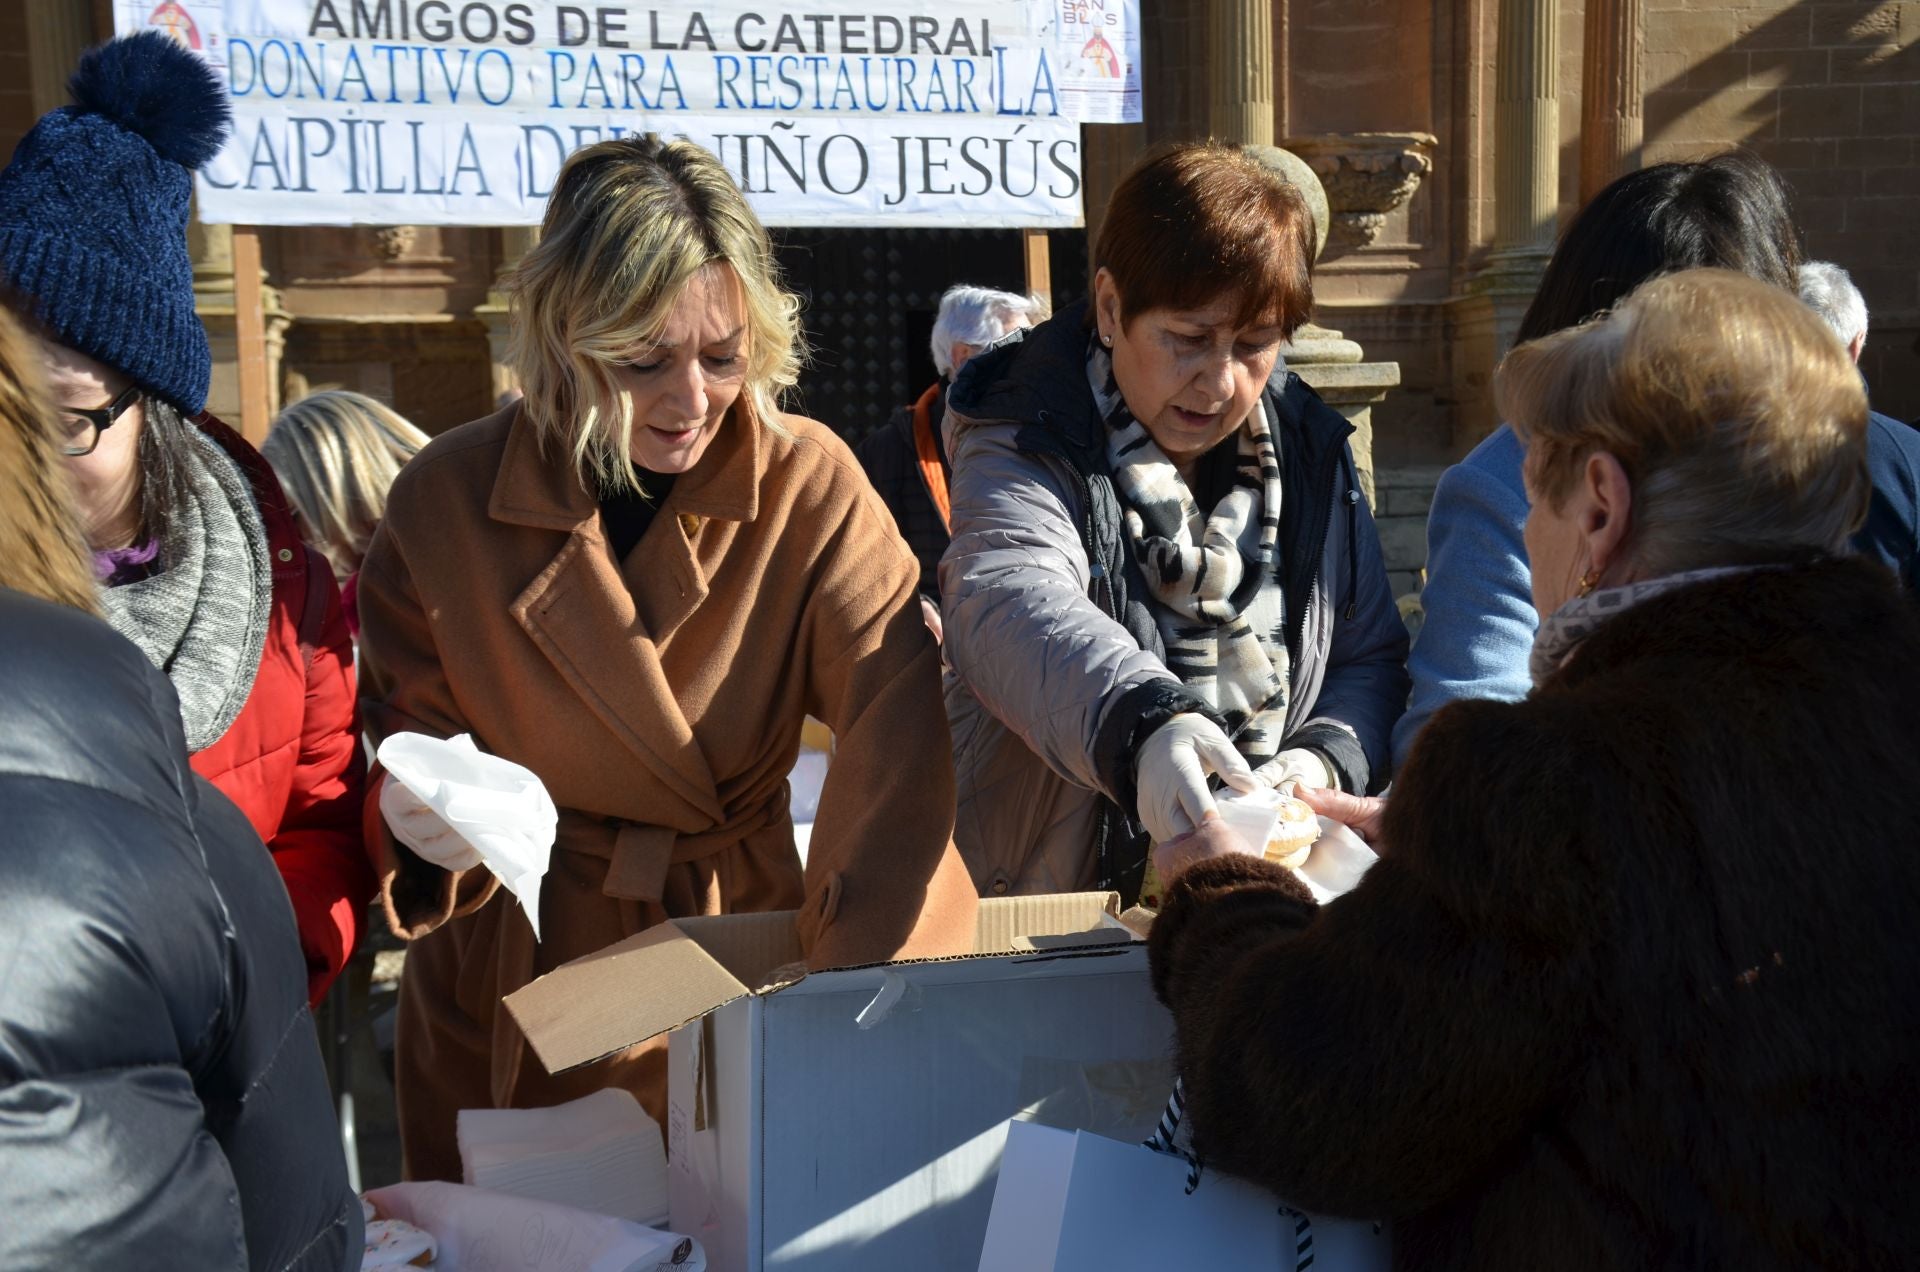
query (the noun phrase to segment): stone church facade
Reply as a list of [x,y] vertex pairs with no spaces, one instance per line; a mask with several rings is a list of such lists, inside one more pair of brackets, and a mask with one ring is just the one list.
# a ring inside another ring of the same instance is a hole
[[[1807,0],[1143,0],[1146,123],[1084,130],[1089,215],[1143,146],[1210,134],[1285,146],[1319,174],[1333,215],[1317,279],[1317,383],[1371,412],[1375,499],[1400,591],[1416,587],[1432,480],[1493,426],[1488,382],[1559,227],[1585,194],[1627,167],[1746,145],[1779,167],[1792,185],[1809,257],[1844,265],[1867,296],[1873,327],[1862,363],[1877,409],[1908,420],[1920,410],[1920,3]],[[506,314],[495,280],[530,240],[530,230],[359,227],[264,229],[260,237],[268,315],[268,382],[274,404],[329,386],[369,392],[435,432],[485,412],[512,380],[501,362]],[[854,436],[866,432],[932,375],[923,349],[935,299],[949,281],[1021,284],[1022,250],[1013,231],[788,231],[779,237],[817,352],[800,405]],[[64,81],[81,49],[108,30],[108,6],[88,0],[0,0],[0,153],[8,153],[39,112],[64,103]],[[195,226],[196,289],[216,353],[213,409],[238,418],[232,231]],[[1085,235],[1052,232],[1055,300],[1085,292]]]

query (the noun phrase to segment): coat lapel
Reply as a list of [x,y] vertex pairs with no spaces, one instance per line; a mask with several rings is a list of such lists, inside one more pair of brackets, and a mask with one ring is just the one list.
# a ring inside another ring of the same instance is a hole
[[680,525],[657,524],[647,538],[672,545],[658,565],[635,573],[641,586],[632,591],[611,557],[595,500],[584,490],[568,465],[543,459],[533,430],[523,413],[514,419],[489,512],[497,520],[567,533],[557,553],[513,602],[509,611],[581,699],[677,795],[715,822],[724,819],[713,774],[661,666],[658,643],[665,633],[650,629],[642,614],[652,612],[668,629],[679,624],[706,593],[705,580]]
[[623,581],[640,605],[643,618],[657,639],[666,640],[688,620],[708,597],[710,572],[717,568],[734,536],[713,522],[749,523],[755,518],[765,450],[762,427],[741,409],[725,423],[694,470],[678,479],[645,538],[622,566]]

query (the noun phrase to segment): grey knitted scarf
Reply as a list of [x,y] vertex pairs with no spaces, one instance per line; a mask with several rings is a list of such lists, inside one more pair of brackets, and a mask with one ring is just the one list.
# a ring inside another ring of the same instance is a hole
[[102,603],[109,621],[170,678],[180,702],[188,749],[198,753],[218,740],[238,716],[252,689],[264,650],[272,596],[271,562],[265,527],[244,473],[214,440],[190,425],[150,419],[150,425],[176,424],[187,480],[161,531],[161,570],[147,578],[102,591]]

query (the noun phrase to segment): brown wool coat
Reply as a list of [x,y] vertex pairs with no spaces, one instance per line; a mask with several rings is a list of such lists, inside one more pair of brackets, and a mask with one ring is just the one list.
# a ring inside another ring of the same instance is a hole
[[[409,1178],[460,1178],[453,1116],[460,1107],[544,1107],[612,1084],[629,1088],[658,1119],[665,1114],[663,1039],[558,1077],[546,1073],[499,1000],[540,974],[672,916],[793,908],[813,967],[958,951],[971,941],[975,898],[952,844],[954,782],[935,650],[915,598],[916,567],[847,447],[817,422],[784,416],[785,437],[735,412],[694,471],[679,478],[647,534],[623,563],[613,560],[594,501],[563,461],[542,457],[532,429],[513,408],[439,437],[400,475],[360,576],[362,703],[369,733],[472,734],[480,748],[523,764],[543,778],[562,814],[536,943],[518,905],[483,869],[452,876],[394,843],[371,795],[365,818],[394,931],[413,940],[403,980],[397,1057],[401,1128]],[[793,844],[786,782],[808,713],[828,723],[838,740],[804,874]]]
[[1395,1219],[1399,1268],[1625,1272],[1629,1269],[1914,1269],[1920,1261],[1920,968],[1913,932],[1920,905],[1919,615],[1879,564],[1848,560],[1707,582],[1650,599],[1604,625],[1525,703],[1458,703],[1433,717],[1402,770],[1384,828],[1388,853],[1353,893],[1318,911],[1283,871],[1246,859],[1203,863],[1178,878],[1151,936],[1156,989],[1174,1012],[1196,1143],[1205,1158],[1321,1213]]

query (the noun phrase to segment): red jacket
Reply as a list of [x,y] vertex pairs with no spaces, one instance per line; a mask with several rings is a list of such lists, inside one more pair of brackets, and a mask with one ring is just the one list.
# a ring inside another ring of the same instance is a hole
[[269,848],[288,890],[308,970],[310,999],[317,1005],[356,947],[376,884],[359,829],[366,773],[357,714],[352,648],[332,573],[324,557],[301,541],[285,496],[265,459],[235,432],[208,414],[197,424],[221,445],[249,477],[265,525],[272,559],[273,595],[266,646],[252,690],[238,717],[219,739],[190,758],[192,767],[240,807]]

